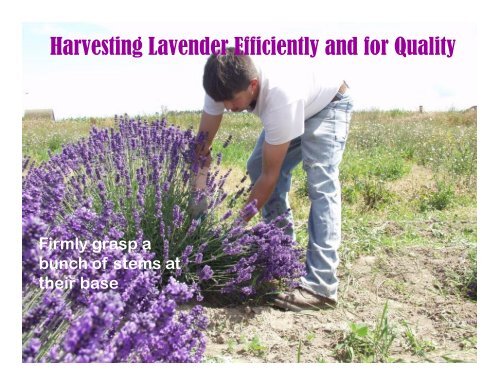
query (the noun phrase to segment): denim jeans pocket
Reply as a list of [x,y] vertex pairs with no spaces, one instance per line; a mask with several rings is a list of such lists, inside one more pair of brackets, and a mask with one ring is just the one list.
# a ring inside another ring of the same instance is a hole
[[335,141],[342,142],[346,142],[348,136],[351,117],[352,112],[353,108],[352,99],[349,95],[345,95],[340,101],[333,102],[329,105],[332,118],[334,124],[333,125],[334,135]]

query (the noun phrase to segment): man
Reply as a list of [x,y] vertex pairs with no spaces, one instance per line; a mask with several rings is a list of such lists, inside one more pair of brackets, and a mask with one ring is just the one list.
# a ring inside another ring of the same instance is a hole
[[[266,222],[288,210],[288,220],[293,224],[288,197],[291,184],[291,171],[302,161],[307,177],[308,194],[311,204],[308,225],[309,239],[306,258],[307,275],[301,278],[300,287],[289,293],[279,294],[273,302],[281,308],[296,311],[329,307],[336,303],[338,283],[336,272],[339,261],[338,252],[341,227],[341,202],[339,176],[339,167],[347,138],[353,103],[346,83],[337,79],[333,71],[325,73],[308,73],[302,68],[295,71],[289,67],[273,72],[260,67],[249,56],[235,55],[233,49],[228,49],[225,55],[211,55],[204,68],[203,85],[206,92],[204,107],[199,130],[209,134],[203,150],[199,149],[199,157],[210,157],[209,148],[219,128],[225,108],[236,113],[247,110],[259,116],[263,124],[263,130],[247,164],[247,168],[253,185],[248,202],[256,201]],[[197,182],[197,187],[203,186],[202,175]]]

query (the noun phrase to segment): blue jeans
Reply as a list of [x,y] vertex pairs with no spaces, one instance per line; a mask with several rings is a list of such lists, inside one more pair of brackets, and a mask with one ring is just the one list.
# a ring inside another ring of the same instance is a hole
[[[309,239],[306,255],[307,275],[301,278],[301,286],[312,292],[337,301],[338,278],[336,272],[339,262],[338,250],[341,239],[341,194],[339,178],[339,167],[347,140],[353,104],[348,90],[344,95],[336,94],[341,99],[330,103],[322,110],[305,121],[305,129],[303,135],[291,141],[275,190],[262,210],[263,220],[268,221],[290,209],[288,195],[291,185],[291,171],[302,161],[307,177],[307,191],[311,203],[308,222]],[[262,160],[262,148],[264,141],[264,132],[262,132],[246,166],[253,184],[261,174]],[[294,225],[291,210],[287,217],[287,221]]]

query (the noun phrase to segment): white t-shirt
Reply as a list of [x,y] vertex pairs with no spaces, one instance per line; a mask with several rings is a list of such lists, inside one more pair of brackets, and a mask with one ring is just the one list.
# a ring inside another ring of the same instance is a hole
[[[322,110],[335,96],[342,82],[342,78],[336,76],[333,69],[314,69],[312,65],[294,67],[294,64],[286,64],[286,68],[271,68],[260,65],[253,59],[258,71],[260,90],[255,108],[251,112],[260,117],[265,131],[265,142],[274,145],[282,144],[302,135],[304,131],[304,121]],[[209,96],[205,94],[204,111],[209,115],[221,115],[224,111],[224,102],[216,102]]]

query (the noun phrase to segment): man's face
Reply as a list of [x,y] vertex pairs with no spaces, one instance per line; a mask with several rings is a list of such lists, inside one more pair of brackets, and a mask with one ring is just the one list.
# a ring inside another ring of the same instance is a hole
[[253,79],[250,83],[247,89],[234,94],[232,99],[223,101],[225,108],[233,112],[241,112],[249,109],[253,102],[257,101],[258,91],[258,79]]

